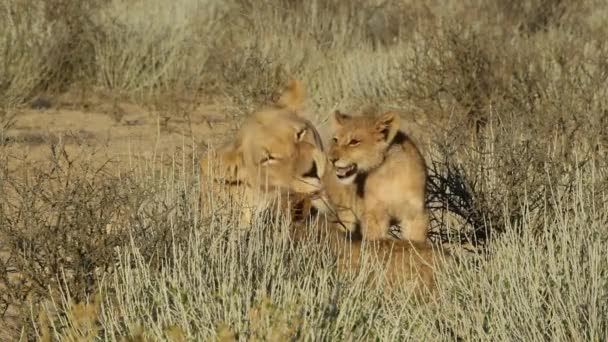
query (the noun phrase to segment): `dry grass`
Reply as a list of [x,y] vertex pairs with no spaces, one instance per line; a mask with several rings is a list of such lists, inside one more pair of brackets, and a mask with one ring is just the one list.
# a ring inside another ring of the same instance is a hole
[[[354,278],[336,272],[335,261],[325,244],[313,241],[294,245],[289,237],[289,222],[283,219],[270,224],[257,221],[248,233],[238,228],[239,224],[224,217],[199,217],[188,209],[197,206],[196,180],[183,176],[191,166],[165,169],[163,177],[154,179],[153,170],[142,168],[143,173],[122,178],[120,189],[129,184],[131,200],[140,197],[143,188],[157,184],[138,208],[130,210],[131,218],[117,220],[115,234],[106,230],[86,235],[108,237],[127,231],[131,237],[88,250],[87,256],[96,260],[98,265],[87,273],[78,271],[88,263],[66,263],[54,274],[28,275],[28,279],[50,280],[51,301],[45,300],[34,323],[34,336],[45,331],[60,340],[76,336],[97,336],[114,340],[125,338],[166,339],[171,331],[188,339],[205,340],[222,336],[235,336],[241,339],[378,339],[401,340],[410,338],[437,340],[453,339],[600,340],[605,337],[608,288],[605,255],[608,239],[605,228],[608,223],[606,194],[589,192],[599,171],[591,167],[580,168],[573,182],[573,194],[566,195],[565,190],[555,189],[542,212],[533,212],[520,208],[523,219],[515,223],[505,220],[505,233],[492,239],[484,254],[467,254],[455,249],[457,260],[449,260],[438,276],[439,295],[430,302],[421,302],[405,290],[387,297],[380,286],[371,287],[364,282],[373,266],[365,267]],[[68,225],[64,227],[53,226],[54,231],[68,230],[75,236],[82,236],[85,225]],[[15,256],[24,270],[41,268],[27,256]],[[87,274],[97,276],[96,289],[79,286]],[[37,226],[25,231],[35,231],[48,238],[51,227]],[[73,240],[60,245],[66,248],[81,244]],[[107,258],[100,257],[101,251],[116,252]],[[36,240],[21,240],[30,242],[33,248],[41,245]],[[100,265],[112,265],[112,271],[104,270]]]
[[[499,1],[273,1],[151,0],[27,1],[11,0],[0,3],[0,308],[19,312],[23,339],[71,339],[94,336],[110,339],[248,339],[271,340],[297,339],[564,340],[604,340],[608,336],[607,211],[608,80],[608,7],[604,1],[527,0],[510,3]],[[422,146],[430,168],[429,201],[433,215],[433,240],[452,249],[456,255],[439,274],[440,295],[429,303],[420,303],[405,291],[387,299],[379,288],[365,285],[366,270],[352,280],[336,273],[332,254],[318,241],[293,245],[288,236],[289,221],[257,222],[249,234],[242,233],[234,219],[217,214],[199,216],[196,154],[133,164],[134,169],[125,173],[88,155],[75,155],[54,142],[46,164],[18,163],[4,149],[13,135],[8,134],[21,107],[66,93],[83,98],[99,93],[152,106],[187,117],[191,103],[181,104],[178,99],[226,103],[226,115],[237,119],[272,95],[289,74],[302,79],[310,95],[311,117],[323,132],[328,114],[337,108],[355,112],[369,104],[400,109],[412,135]]]

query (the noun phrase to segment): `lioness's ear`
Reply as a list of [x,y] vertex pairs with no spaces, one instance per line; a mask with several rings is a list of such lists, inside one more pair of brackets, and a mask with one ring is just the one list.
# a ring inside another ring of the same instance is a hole
[[290,79],[288,83],[286,88],[280,96],[276,103],[279,107],[285,108],[296,111],[301,109],[303,105],[306,94],[305,90],[303,86],[299,80],[295,79]]
[[383,139],[388,142],[392,141],[399,129],[400,123],[400,117],[394,112],[389,111],[382,114],[376,115],[375,126],[377,132],[381,134]]
[[216,182],[224,183],[227,185],[238,185],[245,180],[243,155],[240,146],[237,142],[233,142],[215,151],[211,152],[203,158],[200,163],[201,169],[201,175],[207,177]]
[[338,127],[344,125],[351,117],[350,115],[343,113],[338,110],[337,109],[334,113],[333,118],[333,123],[335,127]]

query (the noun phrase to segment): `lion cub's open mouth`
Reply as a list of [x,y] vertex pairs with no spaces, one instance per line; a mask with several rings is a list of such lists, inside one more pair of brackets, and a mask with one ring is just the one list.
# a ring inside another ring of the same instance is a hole
[[354,179],[356,175],[357,171],[357,165],[355,164],[351,164],[345,167],[336,167],[336,175],[341,182],[346,183],[351,183]]

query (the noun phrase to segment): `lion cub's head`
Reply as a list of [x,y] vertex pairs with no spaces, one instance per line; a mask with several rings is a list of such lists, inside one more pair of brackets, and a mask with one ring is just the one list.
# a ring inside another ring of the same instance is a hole
[[220,150],[215,157],[221,159],[224,182],[234,184],[242,184],[267,194],[275,191],[301,194],[313,197],[318,196],[322,191],[321,178],[325,170],[326,162],[322,149],[320,137],[312,124],[298,114],[303,100],[303,89],[298,81],[292,80],[278,102],[252,113],[244,122],[232,143]]
[[336,175],[343,184],[351,184],[359,173],[366,173],[377,167],[383,162],[386,152],[399,130],[399,116],[393,112],[389,112],[367,116],[352,116],[336,111],[333,117],[333,129],[334,133],[329,151],[329,157],[335,168]]

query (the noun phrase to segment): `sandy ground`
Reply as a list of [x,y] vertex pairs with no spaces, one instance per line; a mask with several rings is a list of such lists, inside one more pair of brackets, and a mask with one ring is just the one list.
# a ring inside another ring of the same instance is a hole
[[227,109],[217,105],[192,105],[187,109],[172,108],[168,110],[151,110],[140,106],[124,103],[99,103],[89,109],[75,108],[66,105],[45,109],[26,109],[17,114],[12,125],[4,134],[2,138],[6,153],[18,159],[37,160],[47,158],[50,153],[50,144],[62,142],[68,151],[85,152],[91,157],[102,159],[109,158],[120,161],[127,161],[131,158],[173,153],[183,150],[190,152],[202,152],[209,145],[214,146],[223,141],[236,126],[235,120],[223,113]]

